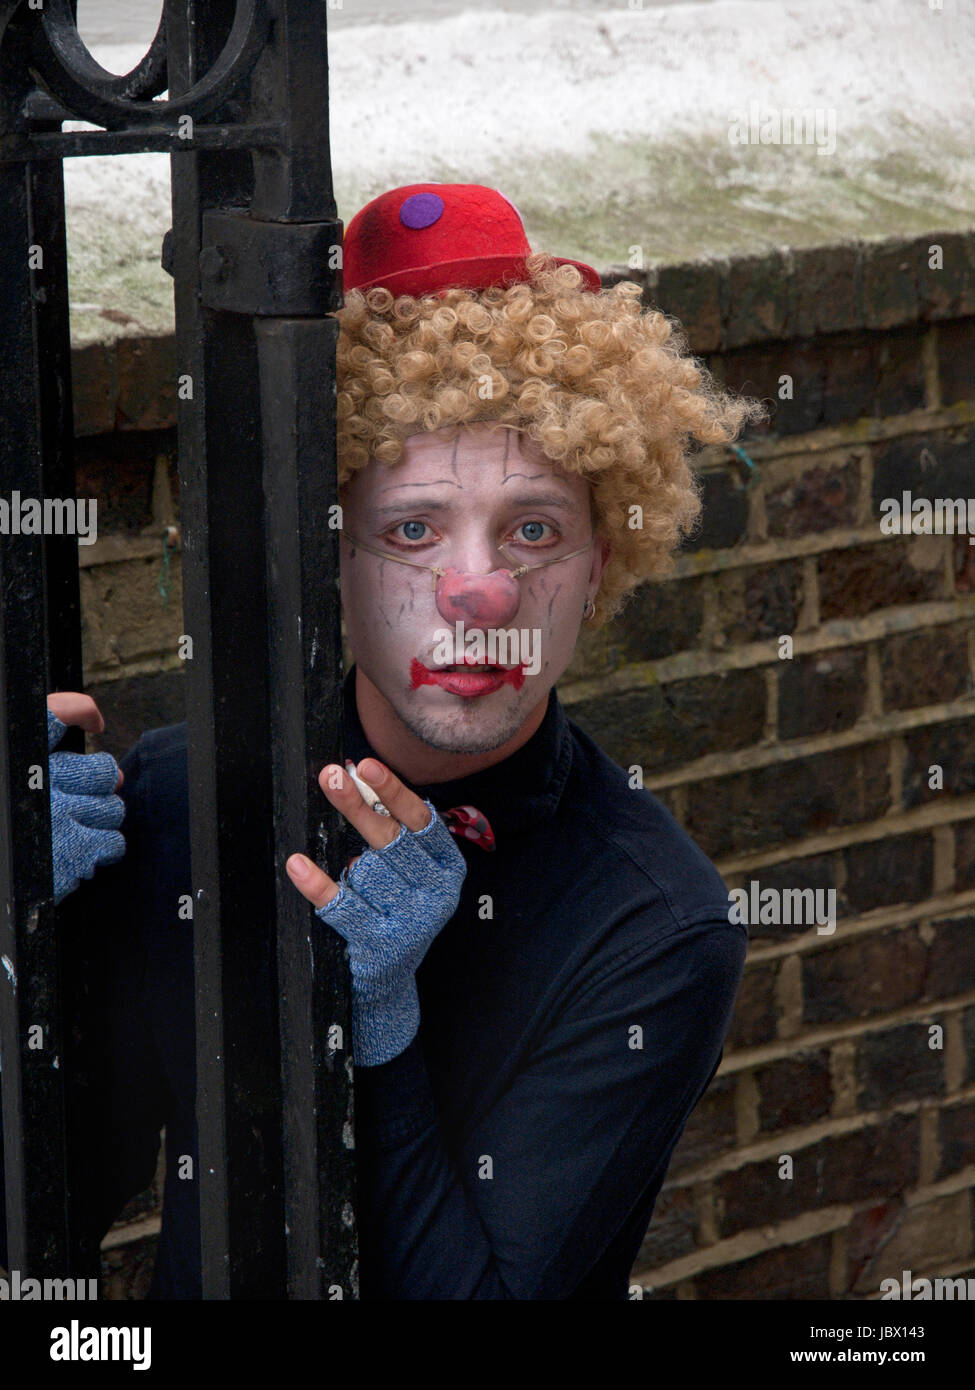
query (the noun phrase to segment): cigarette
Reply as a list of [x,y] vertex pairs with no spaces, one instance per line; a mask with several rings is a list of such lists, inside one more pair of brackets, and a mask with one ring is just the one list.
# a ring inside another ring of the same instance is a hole
[[347,773],[353,781],[366,805],[372,810],[381,815],[389,817],[391,814],[381,801],[374,789],[357,774],[354,763],[347,759],[345,765]]

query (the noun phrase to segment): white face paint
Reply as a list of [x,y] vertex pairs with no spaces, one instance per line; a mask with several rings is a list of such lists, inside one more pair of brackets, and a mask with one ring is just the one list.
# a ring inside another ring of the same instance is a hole
[[[344,531],[374,549],[366,551],[344,534],[341,539],[341,592],[347,633],[355,661],[407,728],[428,747],[454,753],[487,753],[507,742],[546,697],[572,659],[587,598],[596,592],[609,547],[592,533],[588,481],[563,472],[522,432],[481,422],[463,427],[452,439],[444,431],[414,435],[405,441],[402,462],[391,468],[374,461],[354,475],[342,494]],[[444,663],[466,660],[506,669],[452,677],[444,672]],[[510,581],[505,570],[569,556]],[[450,571],[439,587],[431,571],[395,561],[401,558]],[[455,645],[462,632],[466,647]]]

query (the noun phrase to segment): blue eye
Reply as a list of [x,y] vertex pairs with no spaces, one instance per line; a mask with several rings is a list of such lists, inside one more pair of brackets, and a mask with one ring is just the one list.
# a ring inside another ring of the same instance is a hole
[[[409,540],[418,540],[422,539],[422,533],[427,529],[426,524],[415,520],[411,520],[401,524],[404,534],[404,539]],[[408,528],[418,528],[410,533]]]
[[518,529],[525,533],[525,540],[530,542],[543,540],[543,530],[549,524],[538,521],[530,521],[522,524]]

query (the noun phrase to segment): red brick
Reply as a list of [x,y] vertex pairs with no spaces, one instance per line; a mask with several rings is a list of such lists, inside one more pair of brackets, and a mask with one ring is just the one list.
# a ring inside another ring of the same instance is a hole
[[860,477],[856,458],[842,465],[826,467],[818,464],[809,467],[798,477],[777,485],[765,487],[765,502],[769,536],[792,538],[808,534],[817,534],[838,527],[849,527],[855,525]]
[[847,1228],[847,1270],[846,1285],[847,1293],[876,1293],[875,1261],[904,1218],[904,1197],[892,1197],[889,1201],[879,1202],[854,1213]]
[[938,1140],[941,1157],[935,1181],[975,1164],[975,1101],[968,1101],[960,1104],[947,1106],[940,1111],[938,1118]]
[[[903,735],[907,758],[903,770],[903,800],[905,809],[953,796],[960,796],[975,791],[975,715],[969,718],[942,723],[908,732]],[[942,767],[942,788],[929,787],[930,767]]]
[[764,1132],[807,1125],[829,1114],[833,1095],[829,1050],[823,1048],[802,1052],[755,1069],[753,1074],[759,1095],[759,1129]]
[[880,1109],[906,1100],[921,1099],[944,1094],[944,1050],[929,1047],[929,1027],[935,1022],[945,1025],[943,1017],[903,1024],[861,1036],[857,1041],[855,1068],[858,1086],[857,1106],[865,1110]]
[[872,446],[873,458],[872,510],[878,519],[878,531],[883,499],[890,498],[900,501],[904,491],[909,491],[913,497],[929,499],[968,496],[973,450],[975,446],[975,424],[964,424],[947,429],[903,436],[877,442]]
[[905,414],[924,407],[926,403],[926,387],[923,351],[923,336],[913,325],[903,330],[890,330],[884,333],[877,348],[872,412],[874,416],[885,417]]
[[658,268],[652,293],[655,307],[669,317],[678,318],[685,332],[691,349],[695,354],[713,351],[721,345],[722,333],[720,298],[721,269],[718,263],[710,261],[665,265]]
[[732,1021],[726,1043],[726,1052],[774,1040],[776,1032],[775,984],[778,972],[778,961],[746,966],[736,999]]
[[943,596],[943,580],[941,567],[928,570],[917,569],[910,563],[912,537],[891,539],[881,543],[828,552],[818,557],[821,621],[864,616],[881,609],[933,600]]
[[802,567],[798,561],[791,560],[774,564],[744,568],[721,573],[715,577],[718,624],[724,639],[722,645],[752,642],[793,632],[798,621],[800,607],[803,600]]
[[916,926],[897,928],[832,944],[802,956],[803,1020],[810,1024],[845,1021],[891,1011],[918,999],[923,992],[928,956]]
[[829,1300],[830,1295],[831,1238],[827,1235],[822,1235],[793,1245],[781,1246],[736,1263],[703,1272],[693,1280],[697,1300]]
[[890,807],[887,745],[878,741],[708,779],[699,779],[688,785],[685,827],[711,857],[765,847],[797,839],[834,827],[869,822],[884,814]]
[[795,335],[802,338],[860,328],[863,324],[861,251],[858,245],[830,244],[832,245],[793,249],[793,271],[796,290]]
[[[728,388],[766,400],[770,409],[770,422],[753,427],[756,436],[771,432],[779,436],[788,436],[869,417],[908,411],[924,404],[924,368],[915,342],[893,332],[882,336],[858,333],[833,335],[815,340],[744,348],[724,354],[720,371]],[[792,379],[792,398],[780,398],[780,379],[786,375]]]
[[940,324],[937,329],[938,365],[942,403],[947,406],[975,398],[975,316]]
[[720,749],[736,750],[759,742],[764,728],[765,681],[761,671],[754,669],[697,677],[635,691],[608,694],[572,705],[572,718],[623,768],[638,764],[648,771],[677,766]]
[[866,697],[866,650],[862,648],[826,650],[806,657],[794,657],[777,665],[779,738],[785,740],[839,731],[853,726],[862,714]]
[[955,855],[956,889],[961,889],[975,886],[975,818],[956,823],[955,828]]
[[841,915],[850,915],[897,904],[917,902],[929,896],[932,889],[934,854],[933,842],[929,830],[899,836],[891,836],[843,848],[842,857],[846,870],[844,886],[839,896],[838,909]]
[[920,277],[921,249],[918,243],[897,239],[863,243],[862,261],[864,324],[868,327],[882,329],[916,321],[919,309],[918,282]]
[[[922,316],[926,319],[951,319],[975,313],[975,239],[970,234],[940,231],[927,234],[922,240],[923,251],[919,279],[919,293]],[[931,246],[940,246],[942,253],[942,265],[940,269],[930,267]]]
[[933,923],[934,939],[929,948],[929,962],[925,993],[926,998],[937,999],[946,998],[975,989],[975,913],[970,912],[950,919],[941,919]]
[[732,348],[771,339],[778,341],[788,340],[794,335],[795,295],[794,283],[785,254],[779,251],[770,251],[756,256],[736,256],[731,261],[721,283],[721,304],[723,323],[723,344]]
[[[766,866],[750,874],[723,874],[728,889],[743,889],[750,897],[752,880],[757,882],[759,895],[766,889],[773,889],[780,894],[788,890],[819,893],[820,898],[813,901],[829,901],[821,896],[836,888],[836,857],[832,855],[817,855],[798,858]],[[748,924],[749,939],[781,940],[794,938],[796,931],[803,929],[794,923],[772,923],[751,920]]]
[[782,1150],[793,1158],[793,1179],[780,1179],[778,1156],[721,1175],[715,1182],[718,1232],[721,1239],[831,1205],[860,1202],[901,1191],[917,1181],[919,1143],[918,1124],[916,1115],[894,1115],[884,1122],[840,1135],[827,1137],[812,1145]]
[[879,650],[884,709],[889,710],[914,708],[958,699],[971,689],[966,624],[952,626],[941,626],[922,632],[895,635],[880,643]]
[[701,491],[702,509],[697,531],[683,543],[682,551],[686,553],[698,553],[704,550],[727,549],[741,543],[747,530],[749,506],[747,491],[736,474],[728,469],[704,471],[698,474]]
[[611,664],[615,666],[624,662],[639,662],[653,660],[697,646],[703,617],[703,578],[686,578],[681,580],[644,584],[634,591],[633,596],[608,626],[608,640],[614,654]]
[[847,1228],[846,1242],[847,1260],[846,1290],[851,1292],[860,1285],[865,1276],[869,1279],[869,1270],[875,1258],[891,1235],[896,1231],[904,1210],[903,1197],[897,1196],[854,1213]]

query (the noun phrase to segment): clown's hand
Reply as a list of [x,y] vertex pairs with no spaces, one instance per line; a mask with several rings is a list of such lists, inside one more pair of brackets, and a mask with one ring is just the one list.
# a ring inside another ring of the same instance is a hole
[[415,973],[433,940],[456,911],[467,866],[448,828],[428,801],[420,799],[377,761],[369,759],[360,764],[359,773],[377,789],[391,816],[385,818],[365,805],[349,779],[334,766],[324,769],[320,781],[328,796],[372,847],[341,872],[338,885],[303,856],[291,856],[287,868],[298,889],[316,906],[316,915],[339,933],[348,944],[352,982],[353,1059],[358,1066],[379,1065],[402,1053],[419,1031],[420,1015]]
[[[53,751],[69,726],[48,707],[47,713],[54,900],[57,905],[79,885],[81,879],[92,879],[97,866],[114,863],[124,857],[125,839],[118,829],[125,816],[125,804],[114,792],[123,777],[115,760],[109,753],[79,754]],[[49,703],[64,702],[62,712],[69,721],[90,728],[98,728],[85,713],[75,718],[68,701],[90,701],[96,720],[102,719],[89,696],[49,696]]]

